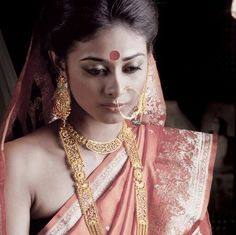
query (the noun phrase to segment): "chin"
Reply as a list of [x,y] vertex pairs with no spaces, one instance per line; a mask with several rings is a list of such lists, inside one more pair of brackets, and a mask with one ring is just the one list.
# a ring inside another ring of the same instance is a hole
[[118,115],[116,116],[115,114],[113,117],[108,115],[109,116],[104,117],[106,116],[104,114],[103,117],[98,118],[97,120],[103,123],[108,124],[113,124],[120,123],[124,121],[124,118],[122,116]]

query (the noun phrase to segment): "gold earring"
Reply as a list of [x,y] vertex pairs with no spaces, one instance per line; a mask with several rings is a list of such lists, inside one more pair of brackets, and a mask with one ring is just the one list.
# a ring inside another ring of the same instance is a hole
[[131,120],[134,125],[141,125],[142,121],[142,119],[144,111],[146,95],[146,86],[145,86],[140,96],[139,101],[133,112],[132,117],[133,115],[133,119]]
[[66,118],[70,115],[71,109],[71,101],[70,94],[67,81],[66,80],[63,75],[60,74],[58,80],[57,84],[57,88],[54,94],[54,104],[52,112],[54,118],[62,120],[65,126]]
[[132,118],[132,123],[135,125],[141,125],[142,121],[145,108],[146,102],[147,83],[148,77],[148,73],[147,71],[147,75],[142,92],[140,96],[139,101],[136,107],[134,112],[133,113],[135,114],[133,120]]

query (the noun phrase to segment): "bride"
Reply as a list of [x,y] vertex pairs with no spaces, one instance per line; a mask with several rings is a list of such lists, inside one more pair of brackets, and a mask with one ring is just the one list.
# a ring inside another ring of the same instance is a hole
[[157,31],[157,13],[154,3],[150,0],[50,0],[44,9],[34,31],[26,62],[16,86],[15,92],[1,129],[2,142],[1,161],[1,206],[1,232],[8,235],[45,234],[128,234],[149,235],[211,234],[207,211],[215,154],[215,138],[210,134],[164,127],[165,117],[165,107],[155,62],[152,55],[152,48]]

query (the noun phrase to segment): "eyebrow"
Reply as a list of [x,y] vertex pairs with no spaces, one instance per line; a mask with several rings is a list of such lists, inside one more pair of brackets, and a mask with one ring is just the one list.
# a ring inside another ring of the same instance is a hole
[[[83,61],[90,60],[99,62],[103,62],[107,61],[107,60],[100,58],[91,56],[87,56],[89,57],[86,57],[80,60]],[[133,55],[128,57],[124,57],[122,60],[122,61],[126,61],[130,60],[139,56],[145,56],[145,54],[141,53],[137,53]]]
[[122,61],[127,61],[139,56],[144,56],[146,55],[142,53],[139,53],[135,54],[131,56],[123,58]]

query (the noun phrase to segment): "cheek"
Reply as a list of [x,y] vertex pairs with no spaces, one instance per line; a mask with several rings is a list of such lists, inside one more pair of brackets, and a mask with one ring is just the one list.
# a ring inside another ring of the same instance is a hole
[[134,79],[133,86],[136,90],[137,91],[140,93],[141,93],[145,84],[147,77],[145,70],[144,72],[140,73],[139,76]]
[[88,79],[84,79],[78,78],[80,79],[71,79],[70,84],[70,89],[73,96],[76,101],[80,104],[87,103],[93,100],[97,97],[98,97],[99,89],[99,87],[91,81],[88,81]]
[[134,106],[137,102],[141,96],[141,95],[143,91],[144,86],[146,79],[146,75],[145,71],[143,72],[141,74],[141,71],[138,75],[134,76],[133,77],[131,81],[130,79],[130,82],[127,87],[125,94],[126,98],[130,101],[130,104]]
[[71,82],[70,86],[71,92],[73,96],[76,99],[74,100],[80,101],[86,99],[87,94],[89,94],[91,92],[87,86],[82,83],[76,82]]
[[80,69],[78,65],[76,65],[73,61],[72,63],[71,60],[68,63],[67,77],[68,77],[70,87],[72,94],[77,96],[81,94],[86,90],[88,90],[88,83],[86,78],[83,74],[81,69]]

